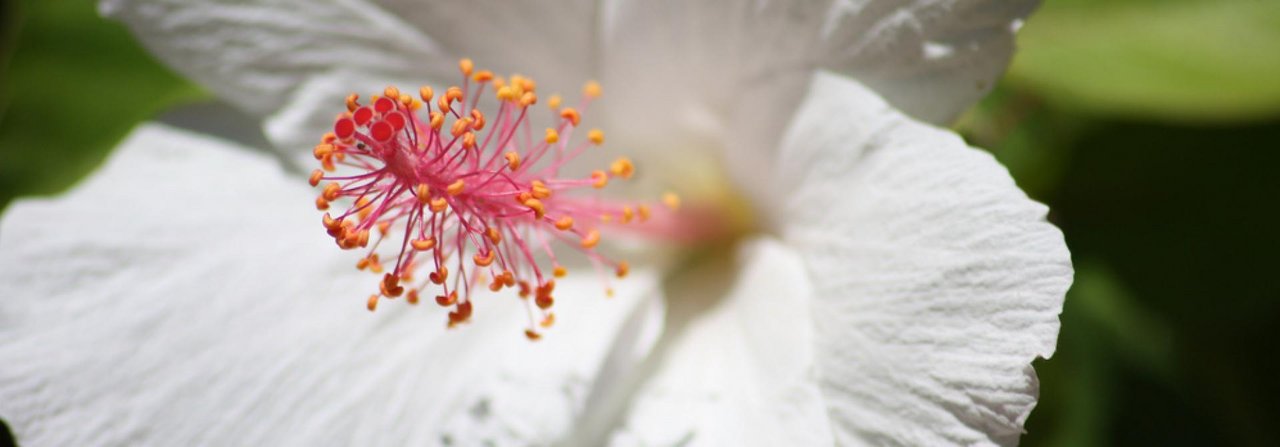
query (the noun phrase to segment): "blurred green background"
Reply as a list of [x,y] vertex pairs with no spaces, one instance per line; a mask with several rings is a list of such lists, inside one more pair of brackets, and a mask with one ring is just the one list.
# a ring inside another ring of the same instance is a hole
[[[1010,170],[1028,194],[1052,207],[1051,219],[1064,230],[1077,268],[1076,282],[1067,299],[1057,355],[1036,365],[1042,384],[1041,403],[1028,422],[1023,446],[1168,445],[1280,445],[1273,426],[1280,412],[1280,366],[1272,342],[1280,333],[1280,230],[1280,216],[1280,42],[1280,0],[1047,0],[1019,34],[1020,50],[1007,76],[990,96],[964,116],[955,126],[972,144],[991,150]],[[120,25],[99,19],[90,0],[4,2],[0,95],[0,208],[17,196],[57,194],[99,164],[110,149],[135,123],[174,106],[207,100],[208,95],[157,64]]]

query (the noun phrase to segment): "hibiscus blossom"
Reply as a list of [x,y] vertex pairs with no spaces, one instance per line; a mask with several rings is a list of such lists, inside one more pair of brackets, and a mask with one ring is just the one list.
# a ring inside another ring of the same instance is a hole
[[150,123],[135,130],[100,171],[62,198],[16,202],[0,224],[0,412],[23,445],[219,444],[634,445],[1016,444],[1038,394],[1032,359],[1052,355],[1071,267],[1061,235],[992,158],[938,127],[980,96],[1003,68],[1011,50],[1012,33],[1033,2],[935,0],[916,2],[477,2],[152,2],[104,1],[103,11],[126,22],[155,53],[223,98],[257,116],[285,159],[315,163],[312,148],[348,92],[451,83],[464,55],[504,73],[525,73],[539,80],[539,91],[574,92],[583,80],[599,79],[608,93],[589,117],[609,132],[609,146],[631,154],[639,171],[628,195],[673,189],[728,216],[740,200],[748,224],[730,226],[736,241],[692,249],[615,246],[633,256],[628,277],[613,284],[614,298],[604,298],[598,277],[572,274],[556,281],[556,326],[535,343],[520,335],[528,316],[515,299],[478,292],[476,317],[463,329],[443,329],[448,309],[395,302],[364,312],[370,277],[320,233],[308,173],[213,138]]

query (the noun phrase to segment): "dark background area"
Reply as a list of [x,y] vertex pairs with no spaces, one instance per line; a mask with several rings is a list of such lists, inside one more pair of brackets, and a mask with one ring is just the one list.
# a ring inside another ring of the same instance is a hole
[[[1280,371],[1272,344],[1280,333],[1280,199],[1280,0],[1048,0],[1019,33],[1020,52],[997,90],[954,126],[974,145],[993,151],[1030,195],[1052,207],[1051,219],[1064,230],[1077,269],[1076,281],[1066,300],[1057,355],[1036,363],[1042,386],[1040,404],[1027,423],[1026,446],[1173,445],[1280,445],[1272,426],[1280,414]],[[207,100],[206,94],[159,65],[117,24],[101,20],[89,0],[4,1],[0,89],[0,207],[19,196],[58,194],[97,166],[120,138],[137,123],[171,108]],[[0,433],[0,446],[13,443],[7,433]]]

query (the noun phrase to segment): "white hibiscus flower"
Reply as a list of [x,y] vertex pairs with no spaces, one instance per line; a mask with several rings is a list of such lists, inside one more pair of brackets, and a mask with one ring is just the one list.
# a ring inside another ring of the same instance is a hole
[[375,91],[388,84],[443,84],[456,78],[459,56],[539,78],[541,91],[571,91],[583,79],[600,78],[609,96],[593,114],[610,133],[610,145],[633,153],[650,182],[699,192],[721,183],[749,201],[755,230],[736,245],[734,260],[711,250],[674,268],[636,263],[611,300],[602,299],[597,279],[568,276],[557,286],[560,323],[536,344],[519,335],[524,308],[494,301],[465,330],[443,330],[443,309],[388,307],[372,314],[361,310],[370,279],[318,232],[313,194],[303,175],[227,142],[160,125],[142,125],[99,172],[62,198],[19,201],[3,217],[0,240],[0,412],[23,445],[600,445],[1016,444],[1038,393],[1031,360],[1052,355],[1072,266],[1061,235],[992,158],[931,124],[945,122],[985,92],[1009,58],[1013,29],[1035,2],[980,0],[800,2],[563,1],[559,2],[257,1],[104,1],[104,12],[127,23],[152,51],[229,102],[264,118],[266,133],[289,157],[310,158],[310,144],[332,121],[335,106],[348,91]]

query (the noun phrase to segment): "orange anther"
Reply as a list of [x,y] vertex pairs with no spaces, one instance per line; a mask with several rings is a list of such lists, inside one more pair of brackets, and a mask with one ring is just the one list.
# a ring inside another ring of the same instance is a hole
[[325,156],[321,161],[321,165],[324,170],[329,172],[333,172],[336,168],[334,164],[332,156]]
[[464,92],[460,87],[456,86],[450,86],[446,91],[446,97],[451,101],[461,101],[464,97]]
[[391,86],[387,86],[383,92],[384,96],[390,99],[395,100],[399,100],[400,96],[400,92],[397,87]]
[[342,222],[334,219],[328,214],[330,213],[325,213],[322,218],[322,221],[325,228],[331,230],[336,229],[341,227]]
[[447,208],[448,204],[446,199],[442,197],[438,197],[440,198],[433,199],[430,204],[430,209],[434,212],[438,213],[443,211]]
[[419,95],[423,102],[430,102],[434,95],[434,92],[432,88],[428,86],[422,86],[419,91]]
[[583,94],[587,97],[593,99],[599,97],[602,93],[602,87],[598,82],[594,81],[589,81],[584,85],[583,90]]
[[627,179],[631,177],[634,173],[634,166],[630,160],[625,157],[621,157],[613,162],[610,167],[611,172],[615,175]]
[[309,178],[309,184],[314,187],[317,186],[322,179],[324,174],[323,170],[315,169],[311,174]]
[[518,169],[520,165],[520,158],[517,152],[512,151],[505,153],[504,157],[507,161],[508,168],[513,171]]
[[502,239],[501,233],[497,229],[493,227],[488,227],[486,230],[486,235],[492,243],[496,245],[500,243]]
[[603,188],[607,185],[608,181],[608,176],[605,172],[598,170],[591,172],[591,178],[593,181],[592,186],[597,189]]
[[458,179],[449,185],[446,189],[449,195],[455,196],[459,195],[464,191],[465,187],[465,181],[462,179]]
[[602,130],[598,129],[593,129],[588,132],[588,140],[597,145],[601,145],[604,141],[604,134]]
[[577,126],[580,121],[580,114],[573,108],[567,107],[561,110],[560,115],[563,119],[569,120],[573,126]]
[[478,253],[473,255],[473,259],[476,264],[481,267],[486,267],[492,264],[496,256],[496,252],[492,250],[486,250],[487,254],[483,256]]
[[337,140],[336,135],[332,132],[326,132],[321,139],[321,143],[326,143],[331,144]]
[[332,201],[337,199],[341,190],[341,188],[339,184],[335,182],[330,182],[323,188],[322,196],[325,200]]
[[533,79],[525,77],[521,77],[519,80],[519,86],[524,90],[530,92],[536,91],[536,83]]
[[462,147],[465,149],[470,149],[475,148],[476,144],[476,137],[474,133],[469,131],[464,134],[462,140]]
[[547,128],[545,132],[545,139],[544,137],[545,142],[549,144],[553,144],[557,142],[559,137],[558,133],[555,129],[551,128]]
[[637,208],[637,213],[641,222],[645,222],[650,218],[651,214],[650,208],[646,205],[638,205]]
[[557,278],[563,278],[567,273],[567,269],[560,265],[555,265],[553,269],[553,276]]
[[430,237],[426,239],[418,239],[411,242],[412,247],[416,250],[420,251],[424,251],[429,250],[435,247],[436,242],[434,237]]
[[663,194],[662,199],[663,203],[671,210],[676,210],[680,207],[681,203],[680,197],[676,194],[672,192],[668,192]]
[[548,103],[547,101],[548,107],[552,110],[556,110],[560,108],[562,101],[561,95],[553,95],[548,98]]
[[629,264],[625,261],[620,261],[617,266],[615,270],[616,276],[619,278],[624,278],[629,272]]
[[367,301],[367,309],[372,312],[376,310],[378,302],[379,296],[377,295],[371,295]]
[[397,297],[404,293],[404,288],[399,285],[399,278],[391,273],[385,274],[380,286],[382,294],[389,297]]
[[474,75],[473,79],[478,82],[486,82],[491,80],[494,78],[494,74],[488,70],[480,70]]
[[333,153],[335,148],[332,144],[323,143],[314,147],[313,151],[313,155],[315,159],[319,160],[324,158]]
[[625,224],[630,222],[634,218],[634,213],[633,209],[629,206],[624,206],[622,210],[622,214],[621,223]]
[[433,130],[438,131],[442,128],[444,121],[444,117],[442,113],[438,112],[432,112],[429,114],[430,120],[430,125]]
[[520,97],[520,106],[527,107],[537,103],[537,97],[535,93],[531,91],[527,91]]
[[539,324],[544,328],[549,328],[554,325],[555,321],[555,314],[548,312]]
[[557,220],[554,224],[556,228],[563,231],[571,229],[573,226],[574,221],[572,217],[568,216],[564,216]]
[[535,198],[530,198],[522,203],[527,207],[534,211],[536,218],[541,219],[545,214],[545,209],[543,203],[539,200]]
[[409,304],[418,304],[419,300],[419,294],[418,290],[414,289],[410,289],[406,294],[406,299]]
[[544,310],[549,308],[553,306],[554,302],[554,297],[548,294],[549,295],[537,295],[535,298],[535,303],[539,308]]
[[459,61],[459,66],[460,70],[464,76],[471,76],[474,66],[473,61],[467,58],[464,58]]
[[[516,99],[515,90],[508,86],[502,86],[497,88],[496,89],[496,96],[499,100],[504,101],[510,101]],[[495,87],[498,83],[495,80]]]
[[428,185],[424,183],[419,183],[416,187],[414,191],[419,203],[425,205],[430,201],[430,189]]
[[471,122],[470,118],[461,118],[454,122],[451,128],[451,133],[453,137],[458,137],[464,134],[471,126]]
[[476,109],[472,109],[470,115],[472,119],[472,129],[476,131],[484,130],[483,129],[486,123],[483,113]]
[[359,95],[355,93],[350,93],[345,99],[345,103],[348,110],[352,112],[361,106],[358,104]]
[[410,108],[414,102],[414,98],[407,94],[399,94],[401,95],[397,98],[404,108]]
[[534,198],[541,199],[546,199],[552,195],[552,190],[548,187],[542,182],[538,180],[531,181],[531,193]]
[[456,303],[457,299],[457,295],[456,291],[450,293],[447,295],[440,295],[436,296],[436,300],[437,304],[443,307],[451,306]]
[[445,266],[441,266],[438,271],[432,272],[428,275],[428,279],[432,282],[438,285],[443,283],[448,277],[448,270]]
[[377,227],[381,236],[386,236],[388,233],[391,225],[391,221],[382,221],[377,223]]
[[580,241],[582,247],[589,249],[594,248],[598,243],[600,239],[600,235],[598,231],[593,229],[586,234]]
[[531,329],[526,329],[524,333],[525,333],[526,337],[531,341],[536,341],[540,340],[541,336],[540,334]]

